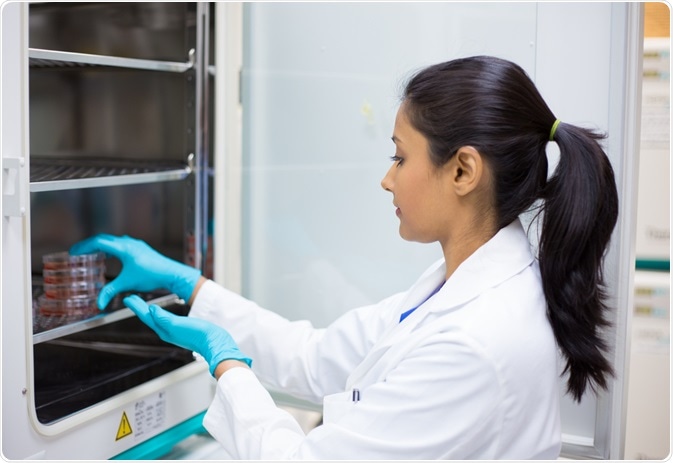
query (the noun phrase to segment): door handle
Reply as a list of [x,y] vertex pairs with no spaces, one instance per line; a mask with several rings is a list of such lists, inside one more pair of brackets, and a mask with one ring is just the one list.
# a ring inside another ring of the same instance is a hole
[[3,216],[8,217],[21,217],[25,215],[26,211],[24,194],[22,194],[21,175],[23,169],[25,165],[25,161],[24,157],[7,157],[2,159],[3,181],[2,183],[3,187]]

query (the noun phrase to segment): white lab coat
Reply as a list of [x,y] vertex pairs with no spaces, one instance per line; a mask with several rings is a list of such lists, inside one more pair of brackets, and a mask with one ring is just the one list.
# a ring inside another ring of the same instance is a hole
[[[423,301],[446,277],[443,259],[430,267],[408,291],[344,314],[326,329],[315,329],[306,321],[291,322],[209,281],[202,286],[189,315],[207,319],[229,330],[243,352],[253,359],[252,370],[233,368],[219,378],[214,399],[205,416],[203,425],[235,459],[312,459],[557,459],[561,444],[557,358],[558,352],[546,312],[539,271],[521,223],[517,220],[497,234],[460,265],[441,290],[400,323],[399,315]],[[277,408],[263,385],[317,403],[323,402],[323,424],[305,434],[289,413]],[[359,393],[359,402],[352,398]]]

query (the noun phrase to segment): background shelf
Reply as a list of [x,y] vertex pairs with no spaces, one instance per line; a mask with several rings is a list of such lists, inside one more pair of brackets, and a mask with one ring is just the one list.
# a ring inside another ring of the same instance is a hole
[[94,187],[124,185],[140,183],[181,180],[187,177],[192,171],[191,167],[186,163],[178,161],[133,161],[104,158],[88,159],[58,159],[53,157],[43,158],[32,156],[30,167],[30,191],[35,192]]
[[30,67],[57,68],[91,66],[99,66],[118,67],[130,69],[138,69],[154,71],[173,72],[181,73],[193,68],[194,64],[194,51],[190,50],[189,61],[185,62],[176,62],[130,58],[70,52],[31,48],[29,52]]

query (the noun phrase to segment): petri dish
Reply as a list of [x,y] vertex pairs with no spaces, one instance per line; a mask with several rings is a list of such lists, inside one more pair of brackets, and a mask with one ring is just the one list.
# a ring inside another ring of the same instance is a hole
[[104,283],[98,279],[93,281],[85,281],[56,284],[51,284],[45,283],[43,286],[44,292],[47,298],[52,299],[66,299],[87,297],[89,298],[97,296]]
[[86,282],[105,281],[105,266],[102,264],[98,264],[93,266],[69,267],[57,269],[43,269],[43,280],[45,284],[61,284],[79,282]]
[[43,265],[44,269],[59,269],[84,266],[89,267],[104,263],[105,258],[105,254],[101,252],[88,254],[76,255],[72,255],[65,251],[43,255]]
[[84,297],[69,299],[52,299],[43,295],[38,298],[38,311],[41,316],[59,316],[77,317],[94,315],[100,313],[96,303],[96,297]]

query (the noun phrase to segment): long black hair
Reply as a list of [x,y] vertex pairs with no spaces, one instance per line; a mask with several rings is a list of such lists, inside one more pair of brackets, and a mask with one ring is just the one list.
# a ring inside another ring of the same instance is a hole
[[[403,93],[404,109],[412,125],[428,139],[431,159],[436,166],[444,165],[462,146],[471,146],[477,149],[492,170],[497,229],[505,227],[522,214],[534,208],[543,213],[539,242],[538,256],[548,315],[557,342],[566,360],[564,373],[569,372],[568,390],[579,403],[588,385],[594,390],[607,387],[607,379],[614,372],[606,356],[607,344],[602,335],[603,327],[609,326],[602,268],[604,255],[617,220],[618,198],[613,169],[600,144],[604,134],[558,121],[523,68],[513,63],[496,57],[478,56],[458,59],[425,68],[410,79]],[[552,140],[558,144],[561,156],[552,176],[548,179],[547,143]]]

